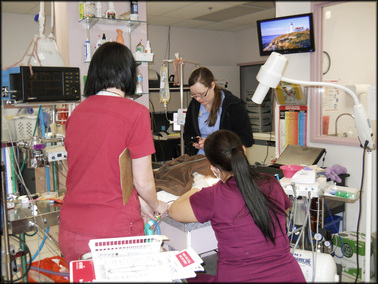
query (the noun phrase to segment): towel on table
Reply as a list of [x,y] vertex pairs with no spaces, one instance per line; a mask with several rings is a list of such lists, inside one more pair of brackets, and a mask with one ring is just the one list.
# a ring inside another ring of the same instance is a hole
[[184,154],[166,163],[160,168],[154,172],[155,182],[157,191],[163,190],[167,192],[175,195],[180,196],[191,189],[194,179],[193,173],[197,172],[202,175],[215,177],[210,168],[210,163],[205,155],[199,155],[191,156]]

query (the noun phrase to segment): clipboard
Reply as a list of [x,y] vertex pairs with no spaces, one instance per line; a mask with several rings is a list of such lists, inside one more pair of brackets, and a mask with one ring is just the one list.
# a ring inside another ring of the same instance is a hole
[[134,189],[133,179],[132,166],[132,162],[130,156],[129,149],[125,147],[125,150],[120,154],[119,159],[120,174],[121,180],[121,184],[123,200],[123,205],[127,205],[126,204],[130,197]]

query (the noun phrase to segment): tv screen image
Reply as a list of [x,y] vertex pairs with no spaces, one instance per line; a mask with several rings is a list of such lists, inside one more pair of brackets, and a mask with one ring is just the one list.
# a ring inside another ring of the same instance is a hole
[[273,51],[279,53],[283,54],[303,52],[315,52],[314,33],[312,13],[304,14],[296,15],[260,20],[257,21],[257,27],[259,44],[260,54],[261,56],[270,55]]

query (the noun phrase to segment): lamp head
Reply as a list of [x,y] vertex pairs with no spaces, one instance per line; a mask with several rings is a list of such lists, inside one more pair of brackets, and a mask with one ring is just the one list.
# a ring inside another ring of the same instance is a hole
[[259,84],[252,98],[252,101],[258,104],[261,104],[270,88],[276,88],[280,81],[282,77],[284,69],[287,63],[287,59],[285,56],[275,52],[272,52],[265,64],[261,67],[256,77],[259,82]]

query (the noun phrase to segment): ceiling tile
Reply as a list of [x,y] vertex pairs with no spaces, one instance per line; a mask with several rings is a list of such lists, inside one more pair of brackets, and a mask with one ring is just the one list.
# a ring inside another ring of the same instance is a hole
[[213,23],[207,24],[198,28],[203,29],[208,29],[218,31],[223,31],[225,29],[233,27],[237,27],[238,25],[227,23],[220,22],[216,23]]
[[[211,10],[212,12],[217,11],[219,11],[227,8],[231,6],[231,5],[226,2],[215,2],[199,1],[187,6],[186,6],[179,10],[177,10],[163,14],[169,16],[182,17],[186,19],[193,19],[208,14]],[[209,10],[209,8],[210,7],[213,9]]]
[[156,16],[156,15],[160,16],[183,8],[187,6],[192,5],[197,2],[187,1],[148,1],[146,6],[147,8],[147,15],[150,16]]
[[248,7],[260,7],[265,9],[274,8],[275,8],[275,1],[248,1],[241,5]]
[[200,17],[194,18],[194,19],[210,21],[216,22],[220,22],[229,19],[253,13],[260,11],[260,9],[258,8],[250,8],[239,6],[234,6],[236,7],[231,7],[226,9],[211,13]]
[[267,9],[269,10],[265,10],[239,17],[237,17],[230,19],[224,21],[224,22],[229,23],[246,25],[249,24],[254,24],[255,27],[256,25],[256,21],[258,20],[270,18],[274,18],[275,16],[275,9]]
[[175,17],[169,17],[163,16],[165,17],[159,16],[161,17],[154,17],[150,19],[149,17],[148,20],[153,22],[153,25],[167,26],[171,26],[176,25],[176,24],[184,21],[184,19]]
[[198,28],[200,27],[208,24],[208,22],[196,20],[185,20],[183,21],[175,24],[175,27],[192,28]]

